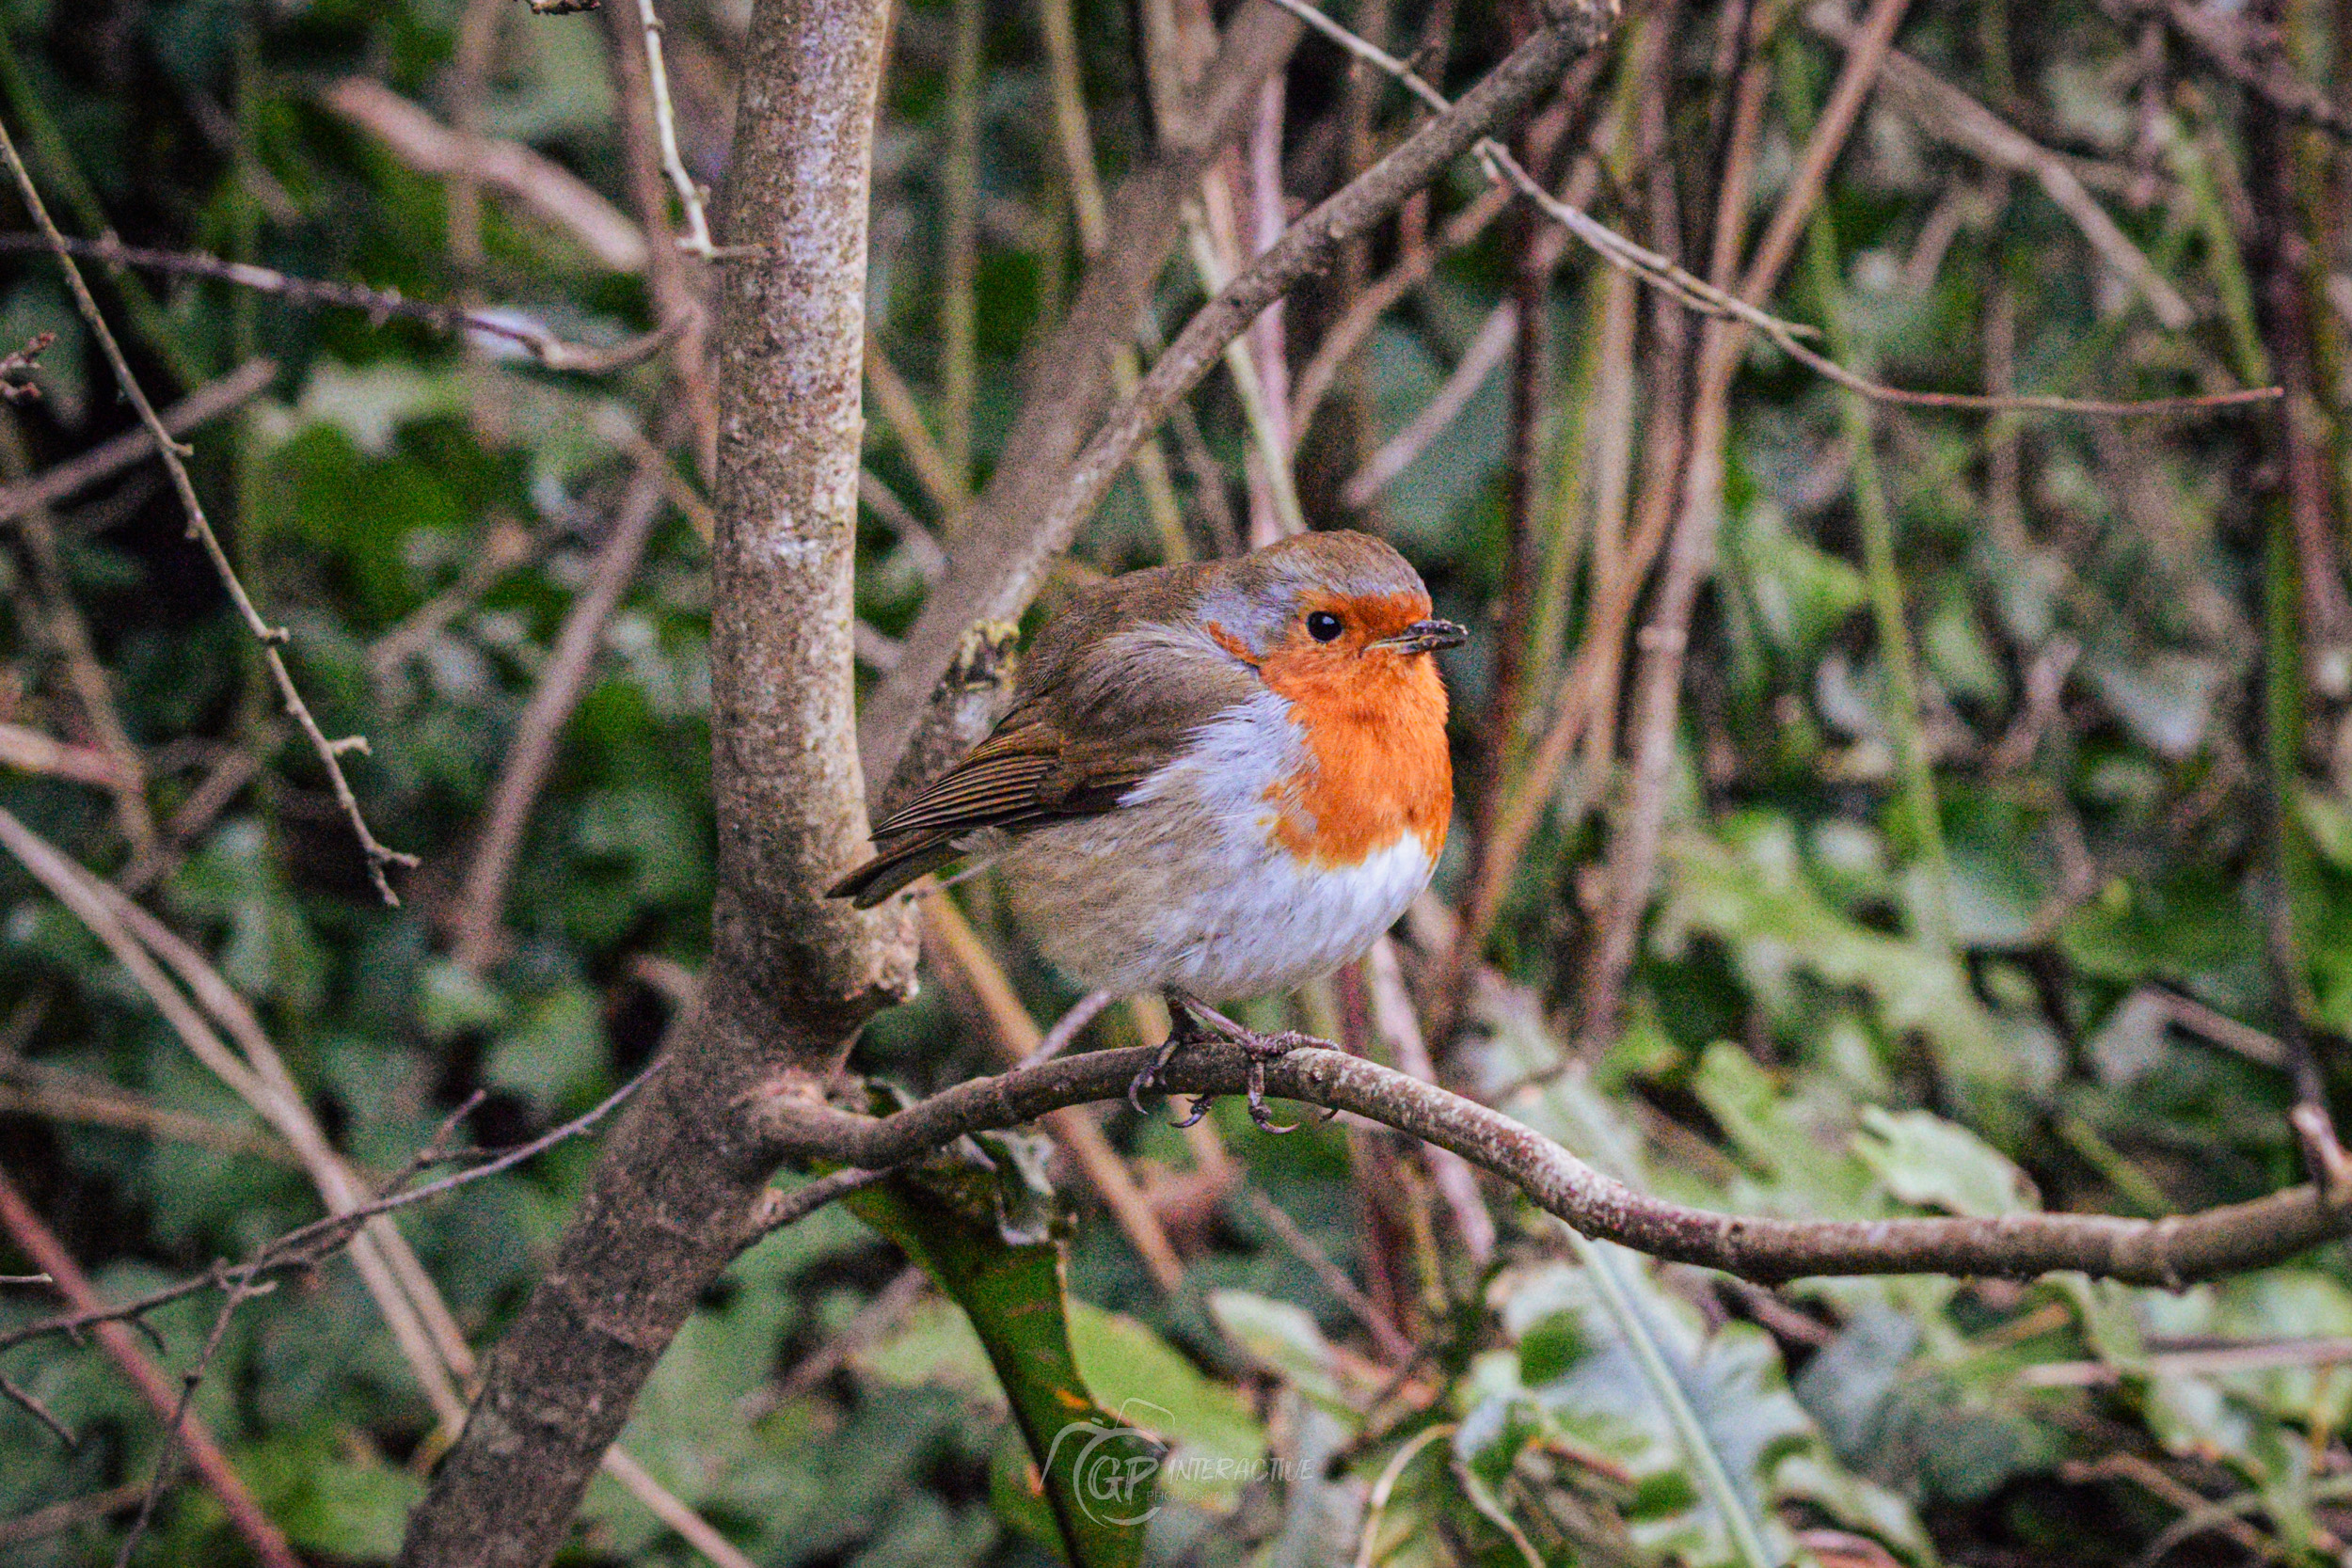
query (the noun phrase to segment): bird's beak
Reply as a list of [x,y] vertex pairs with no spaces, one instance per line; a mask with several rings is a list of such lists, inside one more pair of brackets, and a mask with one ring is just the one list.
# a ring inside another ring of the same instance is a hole
[[1462,645],[1470,635],[1465,627],[1449,620],[1426,619],[1412,624],[1400,633],[1380,640],[1375,645],[1410,654],[1424,654]]

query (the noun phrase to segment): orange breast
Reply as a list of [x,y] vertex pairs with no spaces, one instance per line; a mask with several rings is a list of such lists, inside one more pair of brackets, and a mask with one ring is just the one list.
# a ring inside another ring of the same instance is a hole
[[1268,687],[1289,700],[1313,766],[1266,793],[1282,810],[1275,837],[1294,853],[1318,865],[1353,866],[1409,832],[1418,836],[1434,863],[1445,841],[1452,805],[1452,773],[1445,731],[1448,700],[1430,657],[1376,651],[1340,657],[1320,657],[1321,649],[1290,659],[1285,648],[1268,656],[1260,668]]

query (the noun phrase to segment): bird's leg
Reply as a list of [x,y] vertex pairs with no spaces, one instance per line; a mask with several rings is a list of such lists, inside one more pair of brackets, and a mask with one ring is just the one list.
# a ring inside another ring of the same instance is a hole
[[[1281,1133],[1295,1130],[1295,1126],[1274,1122],[1264,1101],[1264,1065],[1299,1048],[1328,1044],[1295,1030],[1270,1036],[1249,1029],[1178,989],[1169,987],[1166,992],[1171,1019],[1170,1034],[1151,1064],[1130,1083],[1129,1099],[1140,1115],[1139,1093],[1155,1085],[1162,1070],[1184,1045],[1223,1041],[1239,1047],[1249,1059],[1248,1103],[1252,1123],[1267,1132]],[[1188,1114],[1175,1124],[1181,1128],[1197,1124],[1209,1111],[1214,1097],[1197,1097]],[[1325,1119],[1335,1114],[1327,1108]]]

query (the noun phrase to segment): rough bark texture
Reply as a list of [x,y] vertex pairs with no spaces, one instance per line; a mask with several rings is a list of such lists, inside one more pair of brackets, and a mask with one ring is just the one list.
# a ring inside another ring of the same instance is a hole
[[830,1078],[860,1022],[908,989],[914,952],[903,916],[858,914],[820,892],[861,850],[866,827],[854,744],[850,629],[871,118],[882,60],[886,0],[760,0],[750,28],[737,134],[729,243],[771,246],[766,257],[727,267],[718,332],[719,475],[712,660],[720,888],[705,1009],[681,1029],[672,1062],[612,1135],[553,1266],[492,1356],[469,1423],[413,1520],[401,1560],[419,1567],[543,1564],[563,1543],[578,1500],[652,1367],[709,1282],[739,1248],[773,1158],[741,1114],[755,1090]]

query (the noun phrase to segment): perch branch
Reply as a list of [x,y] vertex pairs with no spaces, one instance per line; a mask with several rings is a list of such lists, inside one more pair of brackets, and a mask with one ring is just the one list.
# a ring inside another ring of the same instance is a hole
[[[1423,1139],[1518,1187],[1536,1205],[1590,1238],[1611,1241],[1664,1260],[1708,1267],[1764,1285],[1809,1276],[1910,1274],[2022,1279],[2064,1270],[2166,1289],[2276,1263],[2352,1231],[2352,1193],[2327,1199],[2309,1184],[2193,1214],[2147,1220],[2070,1213],[2026,1213],[1994,1217],[1806,1220],[1720,1213],[1652,1197],[1601,1173],[1553,1141],[1489,1107],[1329,1046],[1303,1047],[1271,1062],[1255,1062],[1244,1049],[1222,1043],[1188,1046],[1163,1071],[1167,1091],[1188,1096],[1240,1094],[1260,1069],[1269,1096],[1343,1111]],[[803,1093],[779,1094],[766,1107],[775,1152],[784,1158],[829,1158],[867,1171],[901,1164],[969,1132],[1018,1125],[1069,1105],[1124,1098],[1130,1079],[1154,1055],[1149,1047],[1101,1051],[967,1082],[881,1119],[840,1111]]]

